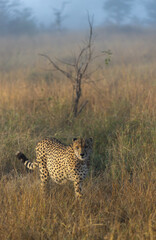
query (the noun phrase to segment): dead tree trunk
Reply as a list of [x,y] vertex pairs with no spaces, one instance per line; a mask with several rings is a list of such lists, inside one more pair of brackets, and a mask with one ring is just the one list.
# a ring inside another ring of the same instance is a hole
[[81,49],[77,57],[74,59],[72,63],[69,63],[59,60],[59,63],[68,65],[69,68],[70,66],[70,72],[66,72],[63,68],[59,66],[59,64],[53,61],[49,56],[44,54],[39,54],[42,56],[46,58],[54,68],[56,70],[60,72],[67,77],[70,81],[73,87],[73,97],[74,95],[73,102],[73,107],[72,112],[74,116],[75,117],[76,117],[80,114],[87,104],[89,100],[87,100],[80,106],[79,106],[81,95],[82,97],[82,82],[86,82],[85,81],[90,79],[91,74],[96,71],[89,72],[91,73],[88,72],[88,68],[95,58],[102,56],[105,54],[109,54],[110,55],[111,54],[105,51],[100,55],[94,56],[93,53],[93,26],[92,22],[88,16],[89,28],[90,30],[88,39],[84,45]]
[[82,92],[81,87],[81,79],[77,78],[76,80],[75,89],[75,96],[73,108],[74,117],[77,117],[78,112],[78,108],[79,102],[81,95],[81,90]]

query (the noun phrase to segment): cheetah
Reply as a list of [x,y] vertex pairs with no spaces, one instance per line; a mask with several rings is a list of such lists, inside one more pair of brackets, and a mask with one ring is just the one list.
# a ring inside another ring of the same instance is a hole
[[50,178],[55,182],[59,184],[63,184],[67,182],[67,180],[74,182],[75,195],[77,199],[82,197],[82,181],[86,178],[89,168],[90,161],[90,157],[92,150],[92,138],[85,139],[81,138],[74,138],[70,145],[65,145],[55,138],[50,139],[45,139],[39,142],[36,147],[36,161],[30,162],[25,155],[21,152],[16,152],[16,157],[24,164],[27,169],[33,170],[37,167],[39,167],[41,183],[41,188],[44,193],[46,193],[49,185],[49,180]]

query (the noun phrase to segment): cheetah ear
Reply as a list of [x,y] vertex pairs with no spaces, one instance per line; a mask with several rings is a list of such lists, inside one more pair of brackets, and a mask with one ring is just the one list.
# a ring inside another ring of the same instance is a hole
[[73,142],[77,140],[77,138],[73,138]]

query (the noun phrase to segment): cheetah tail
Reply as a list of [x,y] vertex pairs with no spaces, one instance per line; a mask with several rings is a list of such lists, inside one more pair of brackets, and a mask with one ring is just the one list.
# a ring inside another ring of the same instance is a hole
[[33,162],[33,163],[29,161],[25,155],[21,152],[17,152],[16,155],[16,156],[20,161],[21,159],[21,161],[26,167],[27,168],[31,170],[34,170],[38,165],[38,163],[37,162]]

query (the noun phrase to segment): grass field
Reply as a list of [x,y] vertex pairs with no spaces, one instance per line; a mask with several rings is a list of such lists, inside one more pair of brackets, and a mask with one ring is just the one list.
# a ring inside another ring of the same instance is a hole
[[[112,33],[107,30],[101,30],[96,32],[95,48],[101,50],[111,49],[113,55],[110,63],[107,67],[102,59],[94,62],[94,66],[100,64],[101,68],[92,76],[92,80],[97,80],[96,84],[91,82],[83,85],[83,92],[81,103],[88,99],[88,105],[74,121],[71,115],[72,101],[72,87],[69,81],[55,71],[49,71],[51,67],[38,53],[45,53],[54,58],[69,59],[73,53],[79,51],[79,46],[86,35],[82,33],[59,35],[44,35],[29,37],[0,38],[0,156],[0,239],[6,240],[33,240],[64,239],[97,240],[101,239],[120,240],[140,240],[147,239],[152,240],[156,239],[156,64],[155,34],[151,31],[128,33],[121,32]],[[93,137],[94,143],[90,173],[83,186],[84,197],[80,203],[75,202],[73,186],[70,182],[62,187],[51,182],[51,189],[48,199],[43,199],[40,189],[40,182],[38,172],[27,173],[23,166],[15,157],[15,153],[19,150],[23,151],[32,161],[35,157],[35,145],[40,139],[53,136],[67,144],[71,142],[73,137]]]

